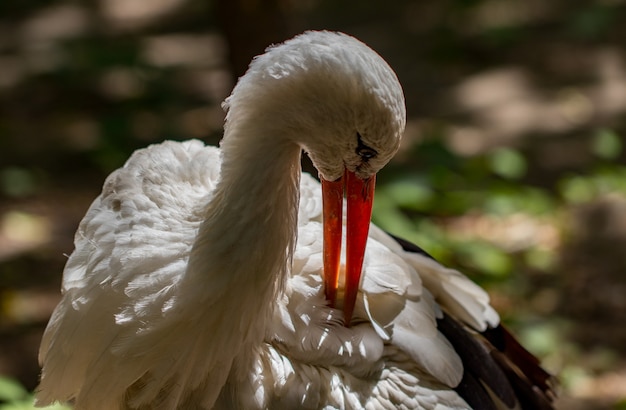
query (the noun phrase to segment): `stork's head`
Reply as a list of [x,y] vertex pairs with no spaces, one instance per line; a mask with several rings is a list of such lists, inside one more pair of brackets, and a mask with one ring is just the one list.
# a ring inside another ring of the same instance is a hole
[[405,124],[405,105],[402,89],[394,72],[378,54],[361,42],[345,34],[329,32],[307,32],[284,43],[270,48],[252,62],[248,71],[239,81],[226,105],[232,107],[227,116],[227,128],[232,116],[247,116],[250,124],[264,124],[264,134],[296,142],[307,152],[321,177],[324,201],[324,262],[326,294],[331,304],[335,303],[338,281],[341,241],[343,198],[345,191],[347,198],[346,290],[343,302],[347,325],[352,314],[358,289],[371,212],[375,175],[392,157],[398,149]]

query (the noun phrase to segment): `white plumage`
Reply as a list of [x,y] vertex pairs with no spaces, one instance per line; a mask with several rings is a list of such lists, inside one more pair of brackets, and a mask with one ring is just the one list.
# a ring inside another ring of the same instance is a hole
[[[136,151],[123,167],[111,174],[85,216],[75,236],[75,249],[64,268],[63,297],[48,324],[41,346],[42,379],[37,394],[38,405],[71,400],[78,409],[338,408],[465,409],[468,405],[453,389],[463,378],[463,363],[451,345],[436,326],[444,311],[479,332],[499,324],[486,293],[461,274],[419,254],[407,252],[388,235],[372,225],[367,245],[361,283],[351,327],[344,327],[342,310],[329,307],[324,294],[322,236],[322,202],[319,183],[306,173],[300,179],[299,162],[301,146],[309,152],[322,177],[332,180],[342,175],[344,168],[369,177],[392,157],[404,127],[404,101],[395,75],[378,55],[353,38],[338,33],[309,32],[272,49],[256,59],[227,102],[229,109],[221,150],[196,141],[166,142]],[[364,161],[354,154],[361,137],[378,155]]]

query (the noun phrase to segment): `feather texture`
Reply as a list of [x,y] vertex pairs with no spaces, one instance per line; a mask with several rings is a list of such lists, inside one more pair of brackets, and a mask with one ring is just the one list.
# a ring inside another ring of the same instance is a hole
[[[456,319],[477,330],[498,323],[484,293],[459,273],[445,268],[426,256],[403,250],[395,240],[373,226],[364,265],[364,276],[355,313],[360,323],[350,328],[343,327],[343,312],[327,307],[322,287],[321,205],[318,182],[305,173],[301,180],[297,243],[285,289],[278,299],[262,343],[255,350],[252,367],[238,370],[246,375],[243,379],[226,373],[218,404],[230,403],[245,408],[285,407],[320,408],[325,406],[345,408],[470,408],[453,389],[462,381],[463,365],[456,349],[463,346],[448,342],[451,332],[440,333],[445,311],[461,313]],[[37,398],[42,405],[58,400],[89,398],[84,408],[95,408],[93,396],[105,403],[101,408],[113,408],[107,398],[118,397],[122,409],[125,393],[133,398],[127,406],[138,409],[149,400],[158,400],[161,408],[170,408],[191,399],[211,401],[195,391],[207,384],[206,375],[189,372],[195,379],[192,391],[159,398],[158,394],[145,397],[141,384],[149,382],[141,377],[163,357],[155,358],[132,378],[115,366],[128,365],[128,346],[143,339],[137,335],[147,334],[186,301],[178,291],[202,218],[201,205],[210,198],[219,176],[220,152],[195,140],[182,143],[167,142],[137,152],[123,168],[110,176],[100,197],[95,200],[76,233],[76,249],[67,263],[63,286],[64,298],[55,311],[42,342],[40,361],[46,365]],[[185,335],[186,348],[205,351],[192,340],[199,333],[210,331],[185,318],[166,330],[173,335]],[[165,162],[176,163],[176,175],[152,165]],[[163,193],[158,186],[178,186],[176,195]],[[103,394],[102,375],[115,374]],[[147,344],[131,351],[151,350]],[[118,355],[125,359],[121,363],[113,359]],[[457,283],[449,285],[451,274]]]
[[[194,372],[195,361],[185,369],[190,378],[191,392],[178,391],[174,386],[178,380],[163,380],[155,393],[147,389],[152,374],[168,374],[172,368],[162,359],[169,354],[191,354],[200,348],[196,356],[207,353],[194,339],[211,330],[199,327],[193,315],[178,318],[180,305],[187,304],[180,290],[195,238],[203,220],[202,206],[211,196],[219,177],[220,156],[218,151],[195,140],[182,143],[167,142],[135,153],[125,166],[110,176],[79,227],[75,241],[76,248],[67,263],[63,286],[64,298],[55,311],[42,342],[40,360],[45,366],[37,396],[40,404],[75,399],[78,408],[112,408],[111,399],[117,398],[119,409],[129,396],[129,406],[138,408],[150,401],[157,401],[162,409],[178,405],[207,383],[205,374]],[[420,275],[399,255],[372,238],[368,244],[369,253],[364,262],[364,279],[357,307],[357,316],[362,322],[350,328],[343,327],[343,312],[327,307],[322,287],[321,203],[319,199],[319,184],[305,174],[301,182],[297,246],[284,292],[279,298],[263,342],[254,355],[253,372],[246,368],[244,382],[231,375],[229,385],[254,391],[259,403],[293,403],[280,393],[317,385],[316,399],[305,396],[317,406],[343,402],[348,407],[358,408],[372,401],[371,390],[400,386],[409,393],[418,387],[402,385],[407,380],[426,379],[455,401],[462,403],[449,389],[461,379],[462,367],[453,349],[436,328],[436,318],[442,314],[430,292],[422,286]],[[410,398],[391,394],[385,401],[392,405],[400,405]],[[155,338],[182,337],[184,341],[166,346]],[[168,194],[159,188],[176,186],[178,191]],[[102,377],[108,374],[116,375],[103,386]],[[149,354],[156,342],[163,350]],[[410,366],[394,362],[401,355]],[[154,164],[171,164],[167,171]],[[402,377],[393,375],[400,368]]]
[[[166,142],[136,151],[123,167],[111,174],[81,222],[64,273],[61,303],[55,308],[42,340],[39,359],[43,367],[36,400],[39,405],[71,400],[77,410],[242,408],[469,409],[460,386],[480,385],[484,379],[468,372],[463,340],[472,333],[498,327],[499,319],[486,293],[460,273],[444,267],[425,254],[371,226],[352,326],[344,327],[340,294],[337,308],[329,307],[323,288],[322,208],[319,183],[299,170],[301,148],[308,150],[322,177],[329,178],[346,169],[365,179],[377,172],[396,151],[404,126],[404,99],[395,74],[377,54],[353,38],[337,33],[309,32],[274,48],[255,60],[226,103],[228,114],[221,150],[196,141]],[[520,348],[509,341],[496,359],[505,370]],[[367,143],[379,155],[364,159],[354,152],[359,143]],[[497,389],[493,391],[508,404],[517,400]],[[539,371],[530,380],[543,380]],[[492,333],[493,340],[505,340]]]

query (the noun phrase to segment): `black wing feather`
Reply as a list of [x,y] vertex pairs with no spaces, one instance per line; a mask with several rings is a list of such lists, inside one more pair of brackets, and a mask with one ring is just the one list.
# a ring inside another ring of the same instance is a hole
[[[498,402],[512,409],[519,405],[524,410],[554,410],[556,379],[542,368],[538,359],[525,349],[502,324],[481,333],[470,329],[448,314],[444,313],[443,318],[437,320],[438,328],[447,338],[460,356],[464,365],[464,374],[461,382],[455,389],[475,410],[493,410],[498,408]],[[392,235],[405,251],[421,254],[434,260],[432,256],[415,244]]]
[[[464,376],[476,380],[482,388],[485,394],[480,397],[481,401],[472,403],[473,398],[464,396],[462,391],[457,387],[457,392],[475,409],[486,409],[495,407],[494,399],[496,397],[509,408],[515,408],[517,401],[516,394],[505,373],[498,363],[491,355],[490,346],[478,337],[478,333],[472,334],[464,325],[445,313],[442,319],[437,320],[438,329],[450,342],[463,361],[464,369]],[[489,390],[493,393],[494,398],[489,394]]]

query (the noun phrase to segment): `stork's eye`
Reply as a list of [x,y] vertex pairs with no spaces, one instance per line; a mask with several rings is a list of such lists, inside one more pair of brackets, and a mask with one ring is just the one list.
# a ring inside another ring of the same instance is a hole
[[365,162],[377,156],[378,152],[374,149],[368,146],[363,143],[361,135],[357,131],[358,144],[355,151],[358,156]]

